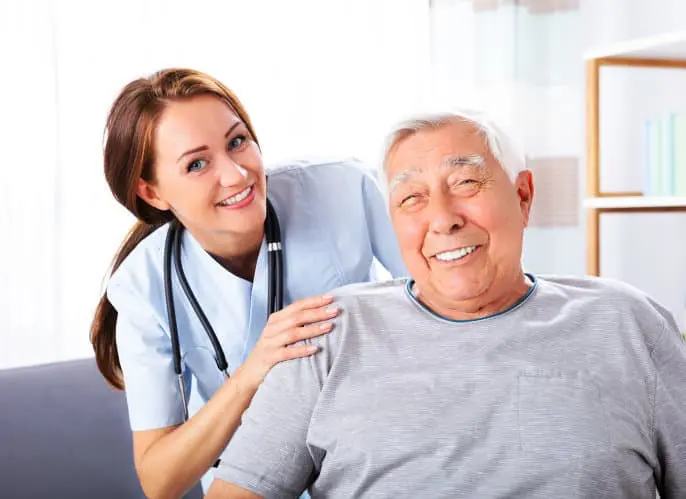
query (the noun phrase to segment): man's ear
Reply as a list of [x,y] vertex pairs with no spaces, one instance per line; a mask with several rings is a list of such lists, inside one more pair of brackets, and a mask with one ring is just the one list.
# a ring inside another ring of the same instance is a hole
[[529,222],[530,214],[534,196],[534,189],[533,176],[531,170],[524,170],[519,172],[515,181],[515,187],[519,201],[520,208],[523,218],[525,227],[527,227]]
[[170,205],[165,201],[159,197],[158,192],[156,187],[142,179],[138,179],[137,192],[139,197],[145,201],[145,202],[161,211],[166,211],[170,209]]

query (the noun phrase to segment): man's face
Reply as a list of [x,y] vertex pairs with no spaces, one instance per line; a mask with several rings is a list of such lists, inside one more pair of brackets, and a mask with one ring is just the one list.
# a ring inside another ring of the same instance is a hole
[[533,193],[532,177],[529,171],[522,171],[513,182],[492,155],[482,137],[471,124],[456,122],[438,129],[423,131],[403,140],[392,149],[387,162],[390,212],[406,266],[416,283],[422,300],[441,314],[461,304],[476,308],[499,298],[521,274],[522,233],[527,225]]

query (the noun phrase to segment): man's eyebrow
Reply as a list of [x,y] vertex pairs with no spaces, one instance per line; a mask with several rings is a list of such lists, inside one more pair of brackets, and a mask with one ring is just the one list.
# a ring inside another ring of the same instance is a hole
[[477,154],[468,155],[452,156],[445,159],[443,163],[442,167],[446,168],[450,168],[468,166],[478,166],[480,167],[485,165],[485,161],[484,157]]
[[[485,161],[484,157],[477,154],[470,155],[448,156],[443,162],[441,166],[443,168],[450,168],[475,166],[482,167],[485,165]],[[395,175],[389,182],[388,192],[391,193],[400,185],[408,181],[412,178],[422,173],[423,169],[420,167],[411,167]]]
[[422,169],[418,167],[412,167],[414,168],[409,168],[397,174],[389,181],[389,185],[388,190],[390,194],[400,185],[407,181],[411,178],[416,176],[422,173]]

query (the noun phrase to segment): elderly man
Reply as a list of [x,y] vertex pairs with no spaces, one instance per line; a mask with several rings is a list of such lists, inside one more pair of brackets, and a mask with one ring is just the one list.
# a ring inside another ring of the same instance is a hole
[[336,292],[342,311],[333,334],[315,340],[322,352],[312,357],[277,365],[264,382],[227,450],[208,498],[296,497],[307,488],[313,497],[423,497],[654,498],[657,489],[663,498],[686,498],[686,347],[670,314],[641,292],[615,281],[575,277],[540,277],[524,273],[521,266],[523,232],[527,225],[534,192],[532,176],[508,139],[494,126],[481,118],[462,115],[443,115],[414,120],[392,134],[385,162],[391,215],[411,279],[352,286]]

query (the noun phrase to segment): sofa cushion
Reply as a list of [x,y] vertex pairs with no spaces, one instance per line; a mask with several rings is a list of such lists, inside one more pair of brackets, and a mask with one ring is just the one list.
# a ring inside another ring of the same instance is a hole
[[[144,497],[133,466],[131,434],[124,394],[109,387],[98,371],[93,358],[38,366],[0,370],[0,496],[14,499],[69,498],[132,499]],[[194,493],[186,497],[201,497],[196,486]]]

